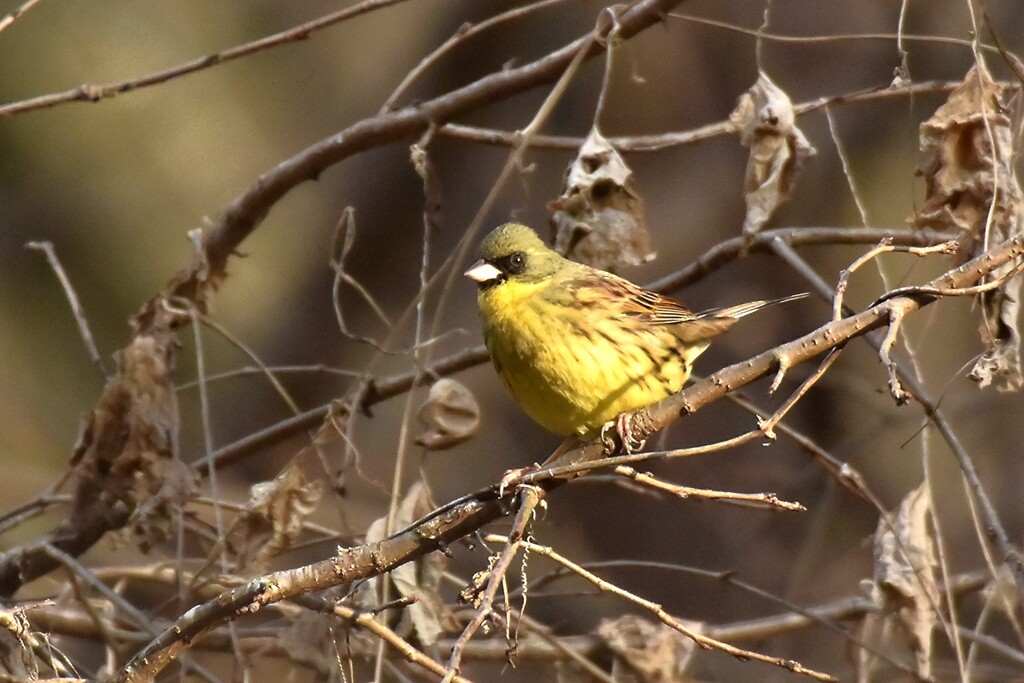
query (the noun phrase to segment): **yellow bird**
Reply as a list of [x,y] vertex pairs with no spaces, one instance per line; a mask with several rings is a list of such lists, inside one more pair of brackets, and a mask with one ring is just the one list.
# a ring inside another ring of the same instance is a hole
[[511,223],[498,227],[481,242],[481,259],[464,274],[479,284],[478,300],[485,341],[495,368],[517,402],[531,418],[555,434],[593,439],[611,422],[681,390],[690,375],[694,360],[706,349],[712,339],[732,326],[738,319],[773,304],[806,296],[800,295],[769,301],[758,301],[696,314],[672,299],[644,289],[620,277],[564,258],[544,244],[534,231],[523,225]]

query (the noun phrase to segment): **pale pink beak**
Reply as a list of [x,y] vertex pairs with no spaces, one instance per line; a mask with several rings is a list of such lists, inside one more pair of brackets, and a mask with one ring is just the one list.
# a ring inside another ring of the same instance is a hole
[[463,275],[480,284],[496,280],[504,276],[500,270],[489,263],[481,259],[471,266]]

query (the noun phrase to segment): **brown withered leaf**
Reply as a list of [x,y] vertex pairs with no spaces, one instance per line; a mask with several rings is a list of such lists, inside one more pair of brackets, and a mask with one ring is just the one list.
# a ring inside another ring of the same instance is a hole
[[[935,573],[938,563],[936,547],[930,526],[931,508],[926,488],[923,483],[904,497],[889,524],[885,519],[879,521],[874,540],[874,579],[868,589],[879,611],[866,617],[862,627],[866,642],[877,640],[883,652],[897,642],[905,643],[914,656],[917,675],[923,679],[930,679],[932,662],[932,632],[938,622],[940,599]],[[862,652],[860,675],[866,681],[868,666],[867,652]],[[895,625],[902,634],[902,640],[890,638]]]
[[1021,366],[1019,320],[1019,301],[1021,282],[1018,276],[998,290],[982,294],[983,318],[980,327],[980,335],[986,348],[968,376],[982,388],[993,386],[1001,391],[1019,391],[1024,384],[1024,373]]
[[[457,626],[439,592],[440,583],[447,564],[446,556],[438,552],[432,552],[413,562],[406,563],[392,570],[389,575],[392,582],[402,596],[416,600],[405,610],[421,645],[426,647],[435,644],[442,633],[455,630]],[[428,487],[421,481],[412,485],[399,504],[392,529],[399,530],[407,527],[432,509],[432,498]],[[386,515],[372,523],[366,534],[366,543],[382,540],[386,537],[387,520]],[[375,582],[368,582],[374,590],[380,585]]]
[[[666,625],[634,615],[625,615],[614,619],[603,620],[598,627],[598,635],[613,652],[624,660],[632,670],[641,676],[641,680],[650,683],[686,683],[691,680],[685,673],[696,647],[694,641]],[[685,624],[697,632],[703,630],[702,624],[693,622]]]
[[244,541],[244,547],[250,552],[241,552],[242,558],[252,555],[251,564],[258,569],[265,568],[270,559],[289,548],[300,534],[304,522],[314,511],[322,494],[322,484],[318,481],[308,481],[298,464],[291,462],[274,480],[255,483],[250,489],[250,497],[240,526]]
[[556,251],[565,256],[604,270],[614,270],[623,266],[640,265],[653,259],[655,254],[651,252],[643,202],[636,189],[633,173],[619,153],[594,127],[580,148],[577,157],[568,167],[562,194],[559,198],[548,203]]
[[416,443],[430,450],[442,450],[452,447],[469,439],[478,431],[480,420],[480,413],[478,403],[470,390],[458,381],[448,378],[441,378],[432,385],[424,402],[418,412],[418,418],[425,429],[416,437]]
[[[171,376],[175,360],[176,340],[170,331],[136,336],[118,355],[118,372],[107,384],[100,399],[87,420],[73,453],[75,486],[71,513],[57,533],[74,533],[76,528],[115,528],[127,522],[141,536],[144,550],[161,529],[170,529],[172,511],[168,504],[166,469],[175,460],[179,424],[177,400]],[[164,504],[154,504],[154,498]]]
[[750,149],[745,177],[744,188],[747,210],[742,233],[749,238],[762,229],[775,211],[790,196],[798,174],[809,159],[818,153],[795,124],[795,116],[790,98],[762,72],[753,86],[739,98],[730,120],[739,131],[741,143]]
[[[928,159],[921,170],[926,186],[926,199],[912,222],[916,227],[957,231],[960,243],[957,259],[962,262],[979,255],[987,245],[997,244],[1020,234],[1024,225],[1024,195],[1015,172],[1014,150],[1019,138],[1019,98],[1008,99],[1006,89],[992,79],[983,63],[978,62],[968,73],[963,82],[920,128],[920,144]],[[980,333],[985,350],[969,375],[982,387],[993,386],[1002,391],[1018,391],[1024,384],[1020,356],[1019,303],[1021,280],[1016,278],[998,289],[981,295],[983,317]],[[1005,276],[1013,266],[1009,265],[994,272],[993,279]]]

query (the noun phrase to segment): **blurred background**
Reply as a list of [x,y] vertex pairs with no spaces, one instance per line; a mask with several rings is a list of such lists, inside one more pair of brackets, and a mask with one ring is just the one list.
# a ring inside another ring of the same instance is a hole
[[[60,285],[41,254],[24,248],[28,241],[51,240],[76,290],[106,363],[129,338],[128,319],[186,262],[193,250],[186,232],[218,220],[231,200],[276,164],[378,110],[406,73],[466,22],[478,22],[517,3],[464,0],[410,0],[361,16],[293,43],[93,104],[77,102],[0,119],[0,464],[0,501],[5,509],[34,498],[65,470],[81,423],[105,383],[86,353]],[[651,467],[674,483],[736,491],[772,491],[809,509],[793,514],[654,497],[605,482],[568,486],[555,493],[534,535],[577,561],[632,559],[735,571],[746,580],[805,606],[856,593],[871,570],[876,511],[841,488],[789,440]],[[332,306],[330,258],[335,226],[344,207],[354,207],[357,232],[347,268],[393,322],[403,317],[418,291],[423,233],[423,185],[409,161],[410,140],[359,154],[288,194],[243,246],[210,314],[271,365],[319,365],[382,376],[413,370],[410,354],[380,355],[340,332]],[[78,86],[130,79],[291,27],[343,7],[341,2],[44,0],[0,34],[0,104]],[[915,404],[896,409],[874,351],[858,341],[793,413],[789,423],[856,468],[889,508],[920,482],[925,461],[941,494],[939,520],[951,571],[984,567],[956,465]],[[669,17],[618,50],[600,130],[610,137],[683,131],[724,120],[758,73],[753,36],[681,17]],[[971,302],[945,300],[915,315],[903,329],[917,368],[982,472],[984,483],[1014,541],[1024,532],[1021,397],[976,388],[964,373],[981,349]],[[744,218],[743,177],[748,152],[730,135],[650,153],[626,153],[643,197],[657,260],[622,274],[642,284],[676,271],[717,243],[739,234]],[[786,36],[877,35],[872,38],[763,43],[762,66],[795,104],[890,83],[901,59],[895,42],[900,3],[790,0],[772,5],[769,31]],[[871,226],[902,228],[921,200],[917,128],[947,96],[938,92],[833,107],[837,134]],[[403,482],[425,478],[439,503],[493,482],[507,469],[543,460],[559,443],[516,408],[488,364],[458,374],[481,404],[478,436],[448,451],[429,453],[409,444]],[[424,100],[511,64],[528,63],[593,28],[602,3],[567,0],[464,41],[416,82],[399,104]],[[343,496],[326,495],[318,520],[356,535],[387,511],[405,395],[355,418],[359,470],[346,472]],[[442,191],[440,231],[430,236],[431,271],[453,250],[509,158],[507,148],[438,135],[427,148]],[[797,120],[818,153],[769,227],[859,226],[863,225],[822,110]],[[673,571],[609,568],[604,575],[683,618],[724,623],[783,611],[727,585]],[[809,286],[772,256],[751,254],[674,295],[695,310],[806,291]],[[829,305],[813,297],[746,320],[697,362],[701,375],[807,332],[829,319]],[[210,388],[213,443],[222,446],[290,416],[266,378],[253,375],[215,381]],[[500,194],[484,225],[519,219],[548,234],[546,203],[557,197],[572,150],[536,149]],[[528,613],[564,634],[584,633],[625,608],[611,597],[580,595],[575,585],[531,601]],[[427,300],[427,322],[448,333],[429,349],[434,360],[481,342],[473,283],[459,279],[437,318],[438,296]],[[596,58],[583,66],[541,132],[583,138],[591,127],[605,61]],[[662,443],[673,448],[727,438],[753,427],[753,417],[724,401],[670,427]],[[975,61],[968,45],[908,39],[910,79],[959,81]],[[844,639],[822,628],[772,640],[762,649],[827,670],[849,672]],[[297,437],[241,461],[220,474],[221,495],[244,503],[250,484],[273,477],[308,441]],[[972,25],[966,2],[908,4],[905,34],[970,39]],[[457,122],[510,131],[526,127],[549,90],[540,87]],[[343,396],[353,381],[337,372],[284,373],[281,379],[304,410]],[[692,0],[676,12],[756,30],[764,18],[762,2]],[[784,671],[704,654],[697,672],[710,680],[792,680]],[[1014,0],[985,2],[991,25],[1010,52],[1024,48],[1024,5]],[[946,269],[947,260],[892,256],[880,260],[890,283],[918,283]],[[181,389],[182,458],[190,463],[204,454],[197,392]],[[390,331],[350,287],[340,297],[350,330],[383,341]],[[205,328],[202,345],[210,375],[252,364],[237,348]],[[800,249],[829,283],[868,246]],[[846,300],[859,309],[885,291],[878,269],[868,266],[856,275]],[[178,380],[195,380],[195,342],[188,330],[181,335]],[[123,544],[103,542],[85,558],[93,566],[134,557]],[[4,550],[51,527],[59,512],[0,537]],[[458,550],[453,567],[467,576],[483,567],[483,553]],[[291,555],[283,566],[315,560],[333,550],[329,542]],[[777,405],[761,382],[746,393],[760,405]],[[988,56],[995,77],[1014,80],[999,55]],[[412,325],[395,330],[394,348],[412,343]],[[307,476],[330,478],[313,458],[305,460]],[[791,391],[811,368],[796,368],[783,386]],[[0,16],[21,3],[1,0]]]

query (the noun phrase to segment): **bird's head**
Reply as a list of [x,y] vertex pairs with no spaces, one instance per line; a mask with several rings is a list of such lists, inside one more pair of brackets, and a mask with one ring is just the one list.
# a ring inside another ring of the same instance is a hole
[[482,290],[507,282],[534,284],[542,282],[556,273],[566,260],[546,245],[533,230],[521,224],[507,223],[495,229],[481,242],[481,258],[464,275],[478,283]]

